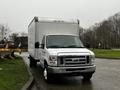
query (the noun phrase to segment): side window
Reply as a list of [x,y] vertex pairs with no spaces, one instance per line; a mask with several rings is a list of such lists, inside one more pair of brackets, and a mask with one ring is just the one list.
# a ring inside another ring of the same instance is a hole
[[42,40],[42,44],[45,44],[45,35]]

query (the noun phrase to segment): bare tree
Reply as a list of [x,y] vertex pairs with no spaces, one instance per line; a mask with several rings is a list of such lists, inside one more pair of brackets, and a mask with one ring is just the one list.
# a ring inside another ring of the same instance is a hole
[[107,19],[109,20],[104,20],[103,22],[96,24],[92,26],[86,30],[81,35],[80,33],[80,37],[84,40],[82,41],[87,42],[89,43],[91,47],[96,48],[120,48],[120,13],[116,14],[113,16],[109,18]]

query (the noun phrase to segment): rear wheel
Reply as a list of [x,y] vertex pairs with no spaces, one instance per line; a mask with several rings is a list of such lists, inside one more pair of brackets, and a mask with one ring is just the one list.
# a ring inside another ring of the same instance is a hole
[[30,64],[30,67],[36,67],[37,65],[37,61],[30,56],[29,58],[30,62],[29,66]]

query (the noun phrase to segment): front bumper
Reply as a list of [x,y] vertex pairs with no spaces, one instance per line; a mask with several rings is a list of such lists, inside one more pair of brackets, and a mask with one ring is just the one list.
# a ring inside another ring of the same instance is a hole
[[96,69],[96,66],[94,65],[90,65],[88,66],[81,66],[77,67],[79,66],[75,67],[56,67],[48,66],[48,72],[52,74],[60,74],[63,75],[61,74],[72,75],[82,75],[88,73],[94,73]]

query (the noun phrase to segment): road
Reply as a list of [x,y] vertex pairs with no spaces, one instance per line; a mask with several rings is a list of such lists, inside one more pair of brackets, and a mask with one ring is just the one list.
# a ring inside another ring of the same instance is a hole
[[[79,76],[75,77],[63,77],[59,78],[61,77],[54,78],[52,82],[50,83],[46,83],[43,78],[41,66],[40,68],[39,62],[38,65],[36,68],[31,68],[31,71],[33,75],[35,78],[37,85],[38,90],[120,90],[120,60],[116,60],[100,59],[96,59],[95,61],[97,68],[95,73],[90,81],[86,82],[81,79],[83,78]],[[27,58],[28,54],[26,53],[22,53],[22,55],[27,64],[29,64],[29,62]]]

